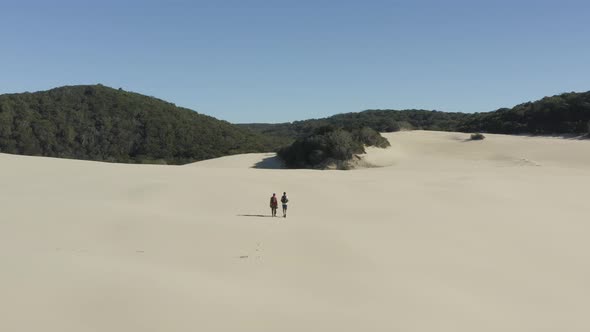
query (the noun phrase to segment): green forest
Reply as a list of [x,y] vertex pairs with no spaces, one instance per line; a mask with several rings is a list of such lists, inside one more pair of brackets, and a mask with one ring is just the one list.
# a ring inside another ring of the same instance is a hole
[[545,135],[574,134],[574,135],[590,133],[590,92],[583,93],[565,93],[557,96],[547,97],[537,101],[520,104],[510,109],[505,108],[492,112],[475,114],[467,117],[457,125],[457,131],[468,132],[478,131],[491,133]]
[[180,164],[232,154],[277,150],[281,142],[231,124],[155,98],[99,85],[61,87],[43,92],[0,95],[0,152],[18,154],[128,163],[147,163]]

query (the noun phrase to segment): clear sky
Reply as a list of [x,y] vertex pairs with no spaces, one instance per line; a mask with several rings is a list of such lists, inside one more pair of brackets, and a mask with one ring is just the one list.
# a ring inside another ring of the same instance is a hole
[[590,90],[590,1],[503,1],[452,0],[364,1],[260,1],[252,0],[230,1],[90,1],[76,0],[0,1],[0,93],[36,91],[64,85],[101,83],[105,85],[154,96],[230,122],[284,122],[376,108],[417,108],[467,112],[489,111],[563,92]]

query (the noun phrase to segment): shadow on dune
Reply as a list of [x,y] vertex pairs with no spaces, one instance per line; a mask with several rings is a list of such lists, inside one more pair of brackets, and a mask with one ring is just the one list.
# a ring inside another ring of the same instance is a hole
[[270,215],[254,214],[239,214],[236,216],[247,217],[260,217],[264,218],[269,217],[273,217]]
[[464,134],[466,135],[450,135],[448,138],[455,141],[464,143],[465,142],[469,142],[473,141],[469,136],[469,134]]
[[273,157],[267,157],[255,164],[252,168],[263,169],[285,169],[284,163],[283,163],[281,159],[276,156],[271,156]]

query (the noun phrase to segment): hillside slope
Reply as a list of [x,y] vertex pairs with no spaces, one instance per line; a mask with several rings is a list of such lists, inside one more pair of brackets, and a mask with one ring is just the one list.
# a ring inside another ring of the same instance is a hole
[[179,164],[238,153],[270,151],[276,148],[266,137],[228,123],[152,97],[98,85],[84,85],[63,87],[41,92],[0,95],[0,152],[16,154],[70,158],[101,161],[140,163],[164,163]]

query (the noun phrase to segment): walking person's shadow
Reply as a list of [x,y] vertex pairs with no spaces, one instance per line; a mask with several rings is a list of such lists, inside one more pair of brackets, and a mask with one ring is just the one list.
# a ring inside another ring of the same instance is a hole
[[272,217],[272,215],[253,214],[239,214],[236,216],[245,217],[261,217],[265,218],[268,217]]

